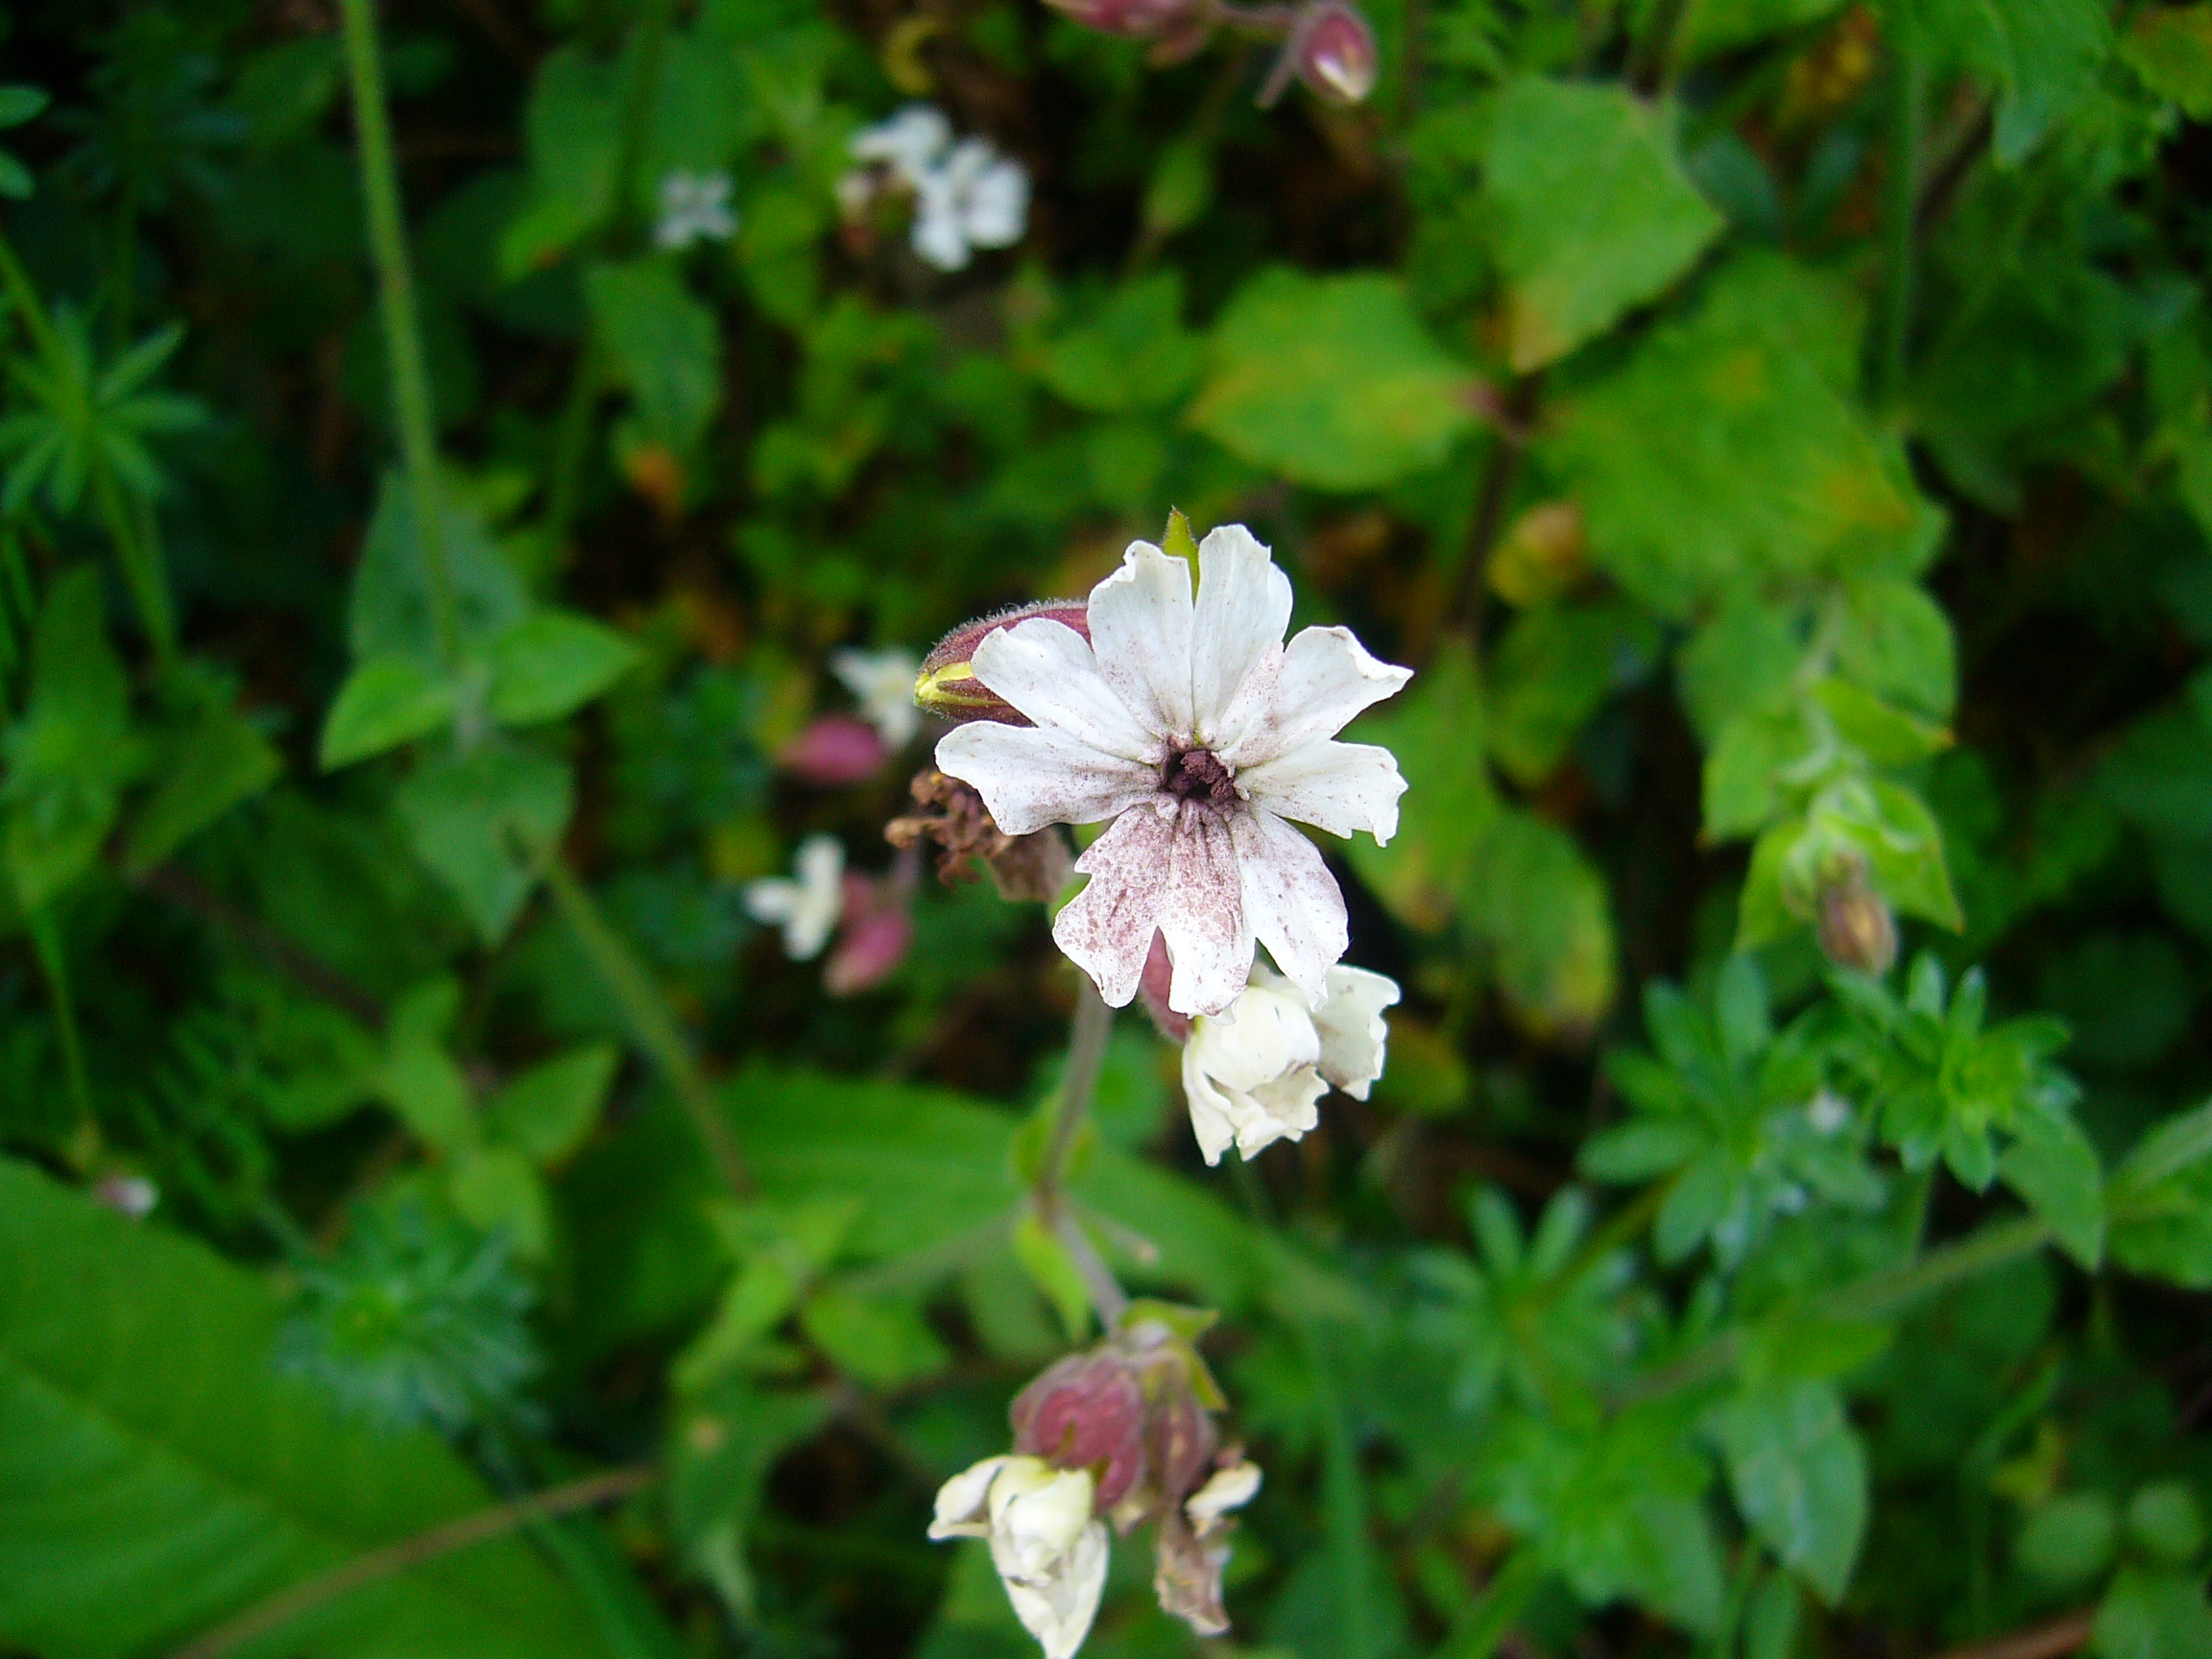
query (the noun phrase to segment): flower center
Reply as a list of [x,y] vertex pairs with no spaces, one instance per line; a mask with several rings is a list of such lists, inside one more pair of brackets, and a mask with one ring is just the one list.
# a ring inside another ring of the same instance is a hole
[[1202,747],[1169,753],[1163,764],[1160,781],[1164,791],[1179,800],[1207,803],[1223,809],[1233,805],[1237,796],[1231,772],[1214,754]]

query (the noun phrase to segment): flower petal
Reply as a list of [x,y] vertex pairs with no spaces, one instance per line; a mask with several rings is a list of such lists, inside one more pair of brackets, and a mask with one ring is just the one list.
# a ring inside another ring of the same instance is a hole
[[1099,672],[1136,718],[1156,734],[1189,739],[1192,732],[1191,690],[1192,593],[1188,565],[1149,543],[1136,541],[1127,549],[1122,566],[1093,588],[1088,606],[1088,620]]
[[1286,976],[1305,993],[1310,1005],[1318,1004],[1326,994],[1326,972],[1340,959],[1348,944],[1348,918],[1340,890],[1313,844],[1269,810],[1255,807],[1237,813],[1232,819],[1247,925]]
[[1327,972],[1327,998],[1311,1018],[1320,1038],[1320,1072],[1331,1084],[1356,1099],[1367,1099],[1372,1083],[1383,1073],[1387,1029],[1382,1010],[1401,1000],[1400,986],[1387,976],[1364,970],[1337,965]]
[[1236,782],[1255,805],[1343,837],[1364,829],[1384,845],[1396,831],[1399,818],[1397,801],[1407,786],[1390,751],[1378,746],[1323,740],[1238,772]]
[[1040,727],[1062,730],[1102,753],[1157,767],[1166,751],[1160,737],[1146,730],[1103,674],[1091,643],[1067,625],[1045,617],[1031,617],[985,636],[975,648],[972,661],[974,673],[989,688]]
[[1195,1139],[1208,1166],[1217,1166],[1224,1151],[1236,1142],[1237,1118],[1235,1104],[1207,1072],[1193,1044],[1185,1044],[1181,1063],[1184,1090]]
[[1248,1461],[1241,1461],[1229,1467],[1217,1470],[1199,1490],[1186,1502],[1185,1512],[1194,1525],[1203,1528],[1207,1523],[1217,1520],[1229,1511],[1243,1506],[1257,1494],[1262,1481],[1260,1467]]
[[1136,994],[1166,894],[1165,874],[1174,829],[1172,821],[1147,805],[1125,810],[1076,862],[1075,869],[1091,878],[1085,888],[1062,908],[1053,924],[1053,936],[1063,952],[1093,979],[1109,1006],[1124,1007]]
[[984,1511],[991,1482],[1010,1458],[1002,1455],[984,1458],[947,1480],[936,1495],[933,1519],[927,1533],[931,1539],[986,1534],[990,1527]]
[[1105,1522],[1092,1521],[1049,1577],[1033,1582],[1009,1574],[995,1537],[992,1550],[1013,1606],[1022,1624],[1043,1647],[1045,1659],[1074,1659],[1094,1619],[1105,1581],[1109,1550]]
[[1200,544],[1200,572],[1192,634],[1191,677],[1195,735],[1211,739],[1246,680],[1280,647],[1291,613],[1292,599],[1288,577],[1273,565],[1268,550],[1242,525],[1225,525],[1211,531]]
[[1303,629],[1283,650],[1271,654],[1248,679],[1222,716],[1216,735],[1218,756],[1234,769],[1251,768],[1334,734],[1365,709],[1395,694],[1411,677],[1411,670],[1376,660],[1344,627]]
[[1020,728],[977,720],[958,727],[938,741],[935,759],[941,772],[973,785],[982,796],[998,827],[1008,835],[1023,835],[1054,823],[1086,824],[1110,818],[1157,792],[1156,771],[1095,749],[1072,734],[1046,727]]
[[1229,819],[1210,809],[1187,805],[1179,813],[1168,848],[1165,892],[1156,920],[1173,966],[1167,1000],[1172,1011],[1191,1015],[1218,1014],[1233,1004],[1245,989],[1253,960],[1253,937],[1246,917],[1238,857]]

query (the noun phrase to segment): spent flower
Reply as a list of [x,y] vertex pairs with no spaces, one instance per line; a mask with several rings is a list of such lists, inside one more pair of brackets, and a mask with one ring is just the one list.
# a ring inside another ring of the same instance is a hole
[[988,1539],[993,1561],[1022,1625],[1040,1642],[1047,1659],[1071,1659],[1090,1630],[1104,1585],[1109,1551],[1106,1524],[1094,1513],[1094,1481],[1087,1469],[1058,1470],[1040,1456],[1003,1455],[986,1458],[947,1481],[937,1496],[929,1538],[978,1537]]
[[1041,614],[984,631],[970,659],[974,677],[1030,724],[971,719],[938,742],[939,770],[976,787],[1000,831],[1021,836],[1055,823],[1110,825],[1075,865],[1091,881],[1056,918],[1053,937],[1115,1007],[1134,998],[1157,930],[1172,965],[1166,1002],[1179,1015],[1220,1015],[1245,991],[1259,943],[1313,1004],[1348,943],[1345,901],[1317,850],[1291,823],[1305,822],[1343,837],[1364,830],[1382,842],[1395,832],[1404,780],[1387,749],[1334,741],[1334,734],[1360,711],[1400,689],[1411,672],[1378,661],[1343,627],[1311,627],[1284,643],[1291,607],[1290,582],[1242,525],[1213,530],[1200,547],[1195,597],[1188,565],[1147,541],[1132,543],[1119,569],[1093,589],[1083,632]]
[[1193,1018],[1182,1056],[1182,1075],[1196,1140],[1209,1165],[1214,1165],[1232,1142],[1247,1160],[1277,1140],[1298,1140],[1317,1123],[1317,1103],[1332,1086],[1363,1100],[1383,1070],[1386,1037],[1383,1010],[1400,1000],[1400,988],[1385,975],[1338,964],[1328,971],[1323,999],[1315,1007],[1291,983],[1258,966],[1249,986],[1223,1016]]

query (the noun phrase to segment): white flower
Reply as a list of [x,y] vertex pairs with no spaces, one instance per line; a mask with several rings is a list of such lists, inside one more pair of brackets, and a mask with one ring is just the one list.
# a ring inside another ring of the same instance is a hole
[[1088,601],[1089,640],[1060,622],[1034,616],[986,635],[972,656],[976,679],[1035,724],[965,723],[937,744],[939,769],[976,787],[1001,831],[1020,836],[1053,823],[1113,822],[1075,864],[1091,882],[1055,919],[1054,938],[1116,1007],[1135,996],[1155,930],[1163,936],[1173,969],[1166,1001],[1178,1014],[1219,1015],[1245,991],[1258,941],[1313,1006],[1325,999],[1328,973],[1348,944],[1345,902],[1316,848],[1286,820],[1310,823],[1342,837],[1363,829],[1384,842],[1395,831],[1404,781],[1388,750],[1331,740],[1358,712],[1401,688],[1410,672],[1374,660],[1345,628],[1309,628],[1283,644],[1292,602],[1288,581],[1244,527],[1216,528],[1203,541],[1195,602],[1188,565],[1145,541],[1131,544],[1121,568],[1094,588]]
[[1020,241],[1024,231],[1029,186],[1026,173],[1020,163],[1002,156],[985,139],[971,137],[957,144],[942,163],[916,177],[917,209],[911,242],[918,255],[942,270],[954,271],[966,267],[973,249],[1008,247]]
[[655,243],[663,250],[681,251],[700,239],[723,241],[734,234],[738,224],[730,203],[732,180],[726,173],[702,175],[672,171],[661,179],[659,191],[661,214],[654,232]]
[[785,952],[793,960],[806,960],[819,953],[834,929],[842,910],[844,850],[833,837],[817,833],[802,843],[795,855],[795,878],[767,878],[751,882],[744,891],[747,911],[757,921],[782,926]]
[[988,1539],[994,1562],[1021,1622],[1043,1646],[1046,1659],[1070,1659],[1080,1647],[1095,1616],[1106,1575],[1108,1546],[1106,1524],[1093,1514],[1094,1481],[1089,1470],[1058,1470],[1036,1456],[1014,1455],[987,1458],[947,1481],[937,1496],[930,1538],[979,1537]]
[[1316,1103],[1332,1085],[1361,1100],[1383,1070],[1386,1025],[1382,1011],[1400,1000],[1399,986],[1382,974],[1338,965],[1327,970],[1325,998],[1312,1010],[1297,988],[1262,968],[1256,969],[1250,986],[1223,1017],[1196,1017],[1182,1053],[1182,1074],[1195,1136],[1209,1165],[1214,1165],[1233,1142],[1247,1160],[1277,1140],[1300,1138],[1317,1123]]
[[863,716],[874,726],[889,749],[901,749],[920,728],[920,713],[914,699],[920,661],[912,653],[896,647],[877,652],[847,648],[832,653],[829,661],[831,670],[858,700]]
[[[942,111],[926,105],[914,105],[854,136],[850,152],[857,161],[885,169],[916,197],[912,244],[918,255],[947,272],[966,267],[973,249],[1008,247],[1020,241],[1024,231],[1029,186],[1025,170],[984,138],[972,137],[953,143],[950,124]],[[847,216],[857,217],[876,194],[876,181],[863,170],[841,179],[836,191]]]

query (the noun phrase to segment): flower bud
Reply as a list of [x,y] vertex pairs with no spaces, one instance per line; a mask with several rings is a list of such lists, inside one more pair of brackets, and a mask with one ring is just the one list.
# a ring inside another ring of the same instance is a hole
[[1198,0],[1047,0],[1050,5],[1083,27],[1130,38],[1148,39],[1186,30],[1204,9]]
[[879,984],[900,966],[911,945],[914,931],[910,913],[911,878],[877,878],[849,871],[844,876],[843,911],[837,943],[825,966],[824,986],[831,996],[854,995]]
[[1034,617],[1059,622],[1090,639],[1086,600],[1050,600],[1016,607],[964,624],[948,634],[924,660],[915,690],[915,702],[925,709],[955,721],[981,719],[1018,726],[1029,726],[1028,719],[989,689],[974,674],[972,659],[978,645],[988,635]]
[[1129,1365],[1112,1354],[1096,1353],[1065,1358],[1037,1378],[1015,1399],[1011,1410],[1017,1452],[1041,1457],[1060,1469],[1089,1468],[1096,1472],[1096,1505],[1101,1512],[1112,1509],[1137,1483],[1144,1468],[1143,1434],[1145,1405],[1142,1384]]
[[809,784],[819,787],[836,787],[864,781],[879,770],[890,753],[876,727],[864,719],[843,714],[826,714],[815,719],[776,755],[779,766]]
[[1291,38],[1292,69],[1298,80],[1324,101],[1349,106],[1363,102],[1374,88],[1378,76],[1378,55],[1373,32],[1361,13],[1346,0],[1316,0],[1300,20]]
[[1890,906],[1868,883],[1863,859],[1846,863],[1838,878],[1822,887],[1816,897],[1816,937],[1823,953],[1838,966],[1877,976],[1885,975],[1896,960],[1898,946],[1896,925]]

